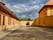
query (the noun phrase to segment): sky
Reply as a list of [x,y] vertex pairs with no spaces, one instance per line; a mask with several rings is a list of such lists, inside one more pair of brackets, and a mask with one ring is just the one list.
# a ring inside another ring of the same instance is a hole
[[37,18],[38,17],[38,13],[41,8],[43,7],[46,2],[48,2],[48,0],[3,0],[3,1],[10,10],[14,12],[17,16],[17,17],[21,18],[23,17],[32,18]]

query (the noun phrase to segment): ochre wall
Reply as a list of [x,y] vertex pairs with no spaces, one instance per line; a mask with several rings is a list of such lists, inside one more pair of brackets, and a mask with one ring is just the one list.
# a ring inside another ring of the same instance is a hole
[[[0,11],[0,14],[1,16],[0,16],[1,18],[0,18],[0,30],[4,30],[4,29],[12,28],[12,27],[18,26],[19,23],[19,20],[17,20],[14,18],[3,12],[3,11]],[[4,21],[4,25],[3,25],[3,21]],[[3,18],[5,18],[3,19]],[[3,17],[4,16],[4,17]]]
[[44,27],[48,27],[46,26],[51,27],[53,26],[53,7],[46,7],[48,8],[45,7],[39,14],[39,18],[34,20],[34,23],[33,21],[32,26],[36,26],[36,25]]
[[53,26],[53,16],[47,16],[45,19],[45,26]]
[[39,15],[41,16],[39,16],[40,22],[40,26],[53,26],[53,7],[49,7],[45,8],[41,11]]
[[44,25],[42,26],[46,25],[44,23],[45,17],[47,16],[46,12],[47,14],[47,9],[45,7],[39,14],[39,18],[36,18],[32,24],[32,26],[41,26]]
[[43,23],[46,21],[44,21],[47,15],[47,9],[45,7],[39,14],[39,25],[41,26],[44,25],[42,26],[46,25]]
[[52,16],[53,14],[53,7],[47,7],[47,16]]
[[33,26],[38,26],[39,24],[39,18],[36,18],[31,25],[31,26],[35,27]]

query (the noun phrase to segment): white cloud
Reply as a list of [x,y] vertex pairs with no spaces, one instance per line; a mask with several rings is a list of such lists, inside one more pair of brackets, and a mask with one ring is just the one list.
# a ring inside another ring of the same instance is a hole
[[15,12],[22,13],[27,11],[31,11],[33,9],[38,10],[39,9],[39,5],[29,6],[22,4],[17,5],[19,4],[15,5],[12,6],[12,7]]
[[28,10],[28,6],[22,4],[20,5],[14,5],[13,7],[18,10],[23,11],[27,11]]
[[[5,3],[8,4],[6,6],[10,9],[17,14],[18,12],[18,14],[28,12],[31,13],[31,14],[26,17],[30,16],[31,17],[36,16],[37,18],[37,13],[36,13],[39,9],[40,11],[40,5],[43,6],[42,4],[35,5],[38,3],[42,3],[42,1],[40,0],[30,0],[30,2],[22,3],[24,4],[18,3],[14,2],[16,3],[12,5],[10,1],[10,4],[9,2]],[[21,17],[25,17],[27,16],[23,14],[22,16],[21,14]],[[31,11],[35,9],[35,12],[31,12]],[[34,15],[30,15],[33,13],[34,13]],[[12,2],[13,2],[13,1],[12,0]],[[25,1],[23,1],[23,2],[24,2]],[[37,11],[36,12],[36,10],[37,10]],[[26,14],[27,14],[28,13],[26,13]],[[22,1],[22,0],[21,0],[21,1]]]
[[22,15],[22,17],[26,17],[26,15]]
[[5,5],[12,11],[13,11],[13,7],[8,3]]
[[18,13],[27,11],[27,7],[24,5],[13,5],[13,9],[17,11],[15,12],[19,12]]
[[37,10],[41,7],[39,5],[35,5],[31,8],[35,8],[33,9]]

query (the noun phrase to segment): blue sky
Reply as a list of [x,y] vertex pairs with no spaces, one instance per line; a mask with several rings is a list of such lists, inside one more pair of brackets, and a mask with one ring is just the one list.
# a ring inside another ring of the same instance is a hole
[[32,18],[37,18],[38,16],[38,12],[42,7],[48,0],[3,0],[7,7],[15,13],[19,18],[23,17]]

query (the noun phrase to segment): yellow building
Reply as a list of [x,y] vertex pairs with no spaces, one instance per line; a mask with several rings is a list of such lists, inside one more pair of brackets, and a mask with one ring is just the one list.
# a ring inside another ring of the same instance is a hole
[[18,24],[19,20],[15,14],[10,10],[6,7],[4,3],[0,2],[0,30],[2,30],[7,29],[11,27],[19,25]]
[[39,12],[39,25],[42,26],[53,26],[53,0],[49,0],[43,7]]
[[[47,27],[47,26],[52,27],[53,25],[53,0],[49,0],[41,9],[39,12],[39,20],[38,18],[39,21],[38,26]],[[35,25],[38,23],[36,22],[35,21],[36,24]]]
[[32,27],[37,26],[38,26],[39,22],[39,18],[36,18],[33,22],[31,26],[34,26]]

